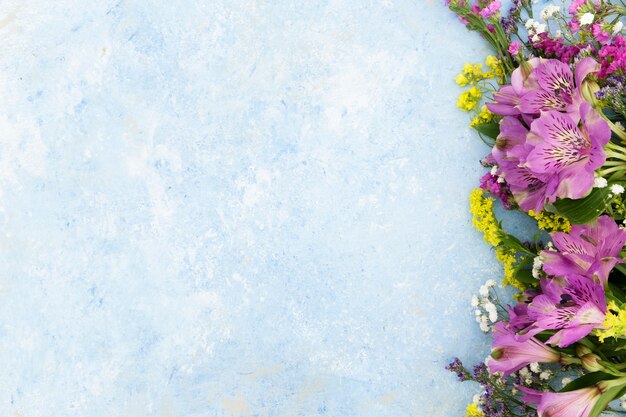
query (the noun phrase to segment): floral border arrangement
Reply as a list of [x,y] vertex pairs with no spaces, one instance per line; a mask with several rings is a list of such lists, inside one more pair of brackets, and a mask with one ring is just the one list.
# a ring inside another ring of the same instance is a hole
[[[622,20],[626,15],[624,0],[571,0],[558,5],[530,0],[513,0],[510,10],[504,11],[499,0],[445,0],[446,5],[469,30],[477,32],[494,50],[483,64],[466,64],[455,80],[464,89],[456,105],[470,114],[470,125],[490,150],[481,162],[487,170],[469,199],[474,226],[481,232],[503,266],[502,286],[514,288],[513,300],[507,305],[498,297],[497,282],[489,279],[471,300],[480,329],[492,337],[491,352],[485,362],[468,369],[457,357],[448,367],[462,381],[479,382],[481,389],[467,409],[466,417],[538,416],[543,417],[596,417],[603,413],[626,413],[626,207],[626,39]],[[494,211],[497,205],[524,213],[534,220],[538,229],[533,241],[524,241],[506,232]]]

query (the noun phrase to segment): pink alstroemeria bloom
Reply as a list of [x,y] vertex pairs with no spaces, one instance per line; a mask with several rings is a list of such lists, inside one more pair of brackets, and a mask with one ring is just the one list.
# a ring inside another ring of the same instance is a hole
[[520,341],[527,339],[544,330],[559,330],[545,342],[562,348],[566,347],[588,335],[593,329],[602,327],[607,309],[603,286],[586,277],[577,275],[571,275],[566,278],[541,279],[540,283],[543,294],[535,296],[527,309],[528,318],[534,322],[518,337]]
[[533,74],[539,86],[523,95],[520,100],[519,109],[522,114],[530,114],[539,115],[542,111],[553,110],[568,113],[573,120],[577,123],[579,119],[579,107],[584,101],[580,89],[583,81],[589,74],[600,70],[600,65],[592,58],[585,58],[578,63],[573,74],[569,66],[561,61],[553,59],[541,59],[539,65],[533,70]]
[[587,417],[600,397],[602,393],[595,385],[573,391],[556,393],[552,392],[544,392],[521,386],[517,388],[525,393],[523,400],[526,404],[531,403],[537,404],[537,411],[538,417]]
[[496,114],[506,116],[512,116],[521,115],[519,108],[521,97],[528,92],[540,87],[531,71],[540,63],[540,58],[532,58],[524,64],[513,71],[511,78],[511,84],[503,86],[493,94],[494,103],[487,103],[486,105],[490,111]]
[[606,159],[603,147],[610,141],[611,131],[607,123],[592,107],[589,103],[583,102],[580,106],[580,116],[582,120],[582,129],[578,127],[578,117],[574,119],[567,115],[556,111],[542,112],[540,117],[532,123],[530,133],[527,137],[528,142],[535,145],[527,156],[525,165],[535,174],[559,175],[559,185],[555,195],[561,198],[569,198],[576,199],[584,197],[593,187],[594,179],[594,171],[602,166]]
[[610,271],[616,264],[625,262],[617,257],[626,243],[626,230],[620,228],[610,216],[603,215],[590,224],[572,226],[570,233],[556,232],[551,234],[555,247],[560,251],[541,251],[540,256],[544,265],[543,269],[547,274],[557,276],[568,276],[572,274],[578,274],[590,277],[596,276],[603,285],[607,283]]
[[510,190],[519,206],[526,211],[530,210],[541,211],[546,204],[556,201],[556,192],[558,185],[558,177],[551,174],[534,173],[524,165],[529,153],[533,148],[527,141],[528,130],[516,116],[505,116],[500,123],[500,133],[492,150],[491,156],[499,168],[497,174],[504,178]]
[[506,376],[534,362],[556,362],[560,361],[561,355],[556,351],[533,337],[523,341],[519,341],[514,330],[508,323],[502,322],[498,322],[494,327],[494,340],[492,344],[492,353],[487,364],[491,372],[502,372]]

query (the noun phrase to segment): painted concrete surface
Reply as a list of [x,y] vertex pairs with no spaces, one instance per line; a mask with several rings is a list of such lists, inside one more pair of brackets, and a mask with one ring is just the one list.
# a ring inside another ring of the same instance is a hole
[[470,223],[466,197],[482,172],[478,160],[488,151],[467,128],[467,116],[454,108],[459,90],[451,80],[466,61],[483,59],[488,51],[478,37],[466,31],[437,0],[353,0],[273,1],[5,0],[0,3],[0,249],[0,415],[20,417],[282,416],[461,416],[477,387],[460,385],[443,367],[456,354],[471,363],[483,360],[489,343],[474,324],[469,299],[485,279],[499,277],[500,269]]

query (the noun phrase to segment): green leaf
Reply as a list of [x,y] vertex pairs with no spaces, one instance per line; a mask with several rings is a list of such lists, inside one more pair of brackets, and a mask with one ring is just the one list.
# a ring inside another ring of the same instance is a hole
[[499,128],[499,124],[495,122],[490,122],[492,123],[487,123],[474,126],[474,129],[478,131],[480,133],[493,139],[496,139],[499,134],[500,130]]
[[589,195],[581,199],[574,200],[570,199],[565,199],[557,200],[553,205],[559,215],[566,217],[572,224],[583,224],[590,223],[606,210],[608,195],[610,192],[609,186],[604,188],[594,188]]
[[532,274],[532,270],[528,269],[519,269],[515,271],[514,278],[524,284],[535,284],[535,285],[539,282]]
[[607,373],[601,372],[593,372],[584,375],[568,384],[558,392],[567,392],[572,391],[590,386],[595,384],[600,381],[605,380],[612,380],[618,378],[615,376]]
[[599,397],[594,406],[589,413],[588,417],[598,417],[605,409],[610,402],[616,398],[617,398],[620,392],[625,386],[618,386],[610,388]]

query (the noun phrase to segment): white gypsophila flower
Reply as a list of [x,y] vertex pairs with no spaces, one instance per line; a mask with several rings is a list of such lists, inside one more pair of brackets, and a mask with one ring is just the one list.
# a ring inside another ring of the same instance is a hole
[[477,296],[476,295],[472,295],[471,302],[471,306],[473,307],[477,307],[479,305],[479,301]]
[[490,331],[490,327],[487,322],[481,322],[479,328],[480,326],[481,331],[485,332],[483,333],[488,333]]
[[488,297],[489,293],[489,290],[487,286],[483,285],[482,285],[479,290],[479,294],[483,297]]
[[532,377],[527,377],[529,378],[524,379],[524,383],[528,386],[530,386],[533,382]]
[[541,271],[543,264],[542,260],[541,260],[540,256],[538,256],[533,259],[532,276],[537,279],[540,279],[541,275]]
[[498,167],[499,166],[495,165],[491,168],[490,174],[493,176],[496,176],[497,174]]
[[625,129],[622,123],[618,121],[614,123],[614,124],[619,130],[624,131]]
[[559,38],[563,36],[563,34],[562,30],[558,29],[555,33],[555,37]]
[[541,18],[546,21],[551,18],[554,14],[558,12],[560,9],[558,6],[554,5],[547,5],[541,12]]
[[552,375],[553,374],[549,371],[547,370],[540,373],[539,378],[542,380],[549,380]]
[[497,178],[497,183],[504,183],[505,181],[505,179],[501,176]]
[[526,367],[524,367],[519,370],[519,377],[523,379],[528,377],[530,373],[529,369]]
[[493,323],[497,322],[498,320],[498,316],[497,311],[490,311],[489,314],[489,320]]
[[594,19],[594,14],[587,12],[581,16],[579,20],[581,26],[582,25],[589,25],[593,23]]
[[622,31],[624,25],[623,24],[621,21],[619,21],[613,26],[612,31],[614,35]]
[[625,190],[623,186],[618,184],[614,184],[610,186],[610,188],[611,192],[616,195],[620,195],[620,194],[624,193]]
[[572,379],[568,377],[563,377],[565,378],[562,378],[561,382],[563,387],[564,387],[573,381],[572,380]]
[[602,177],[595,177],[594,180],[593,187],[596,188],[605,188],[607,185],[608,184],[606,179]]
[[534,42],[538,42],[542,39],[537,35],[536,34],[532,36],[531,40]]
[[475,316],[481,316],[483,314],[481,310],[477,309],[473,312],[475,312]]
[[518,392],[519,391],[515,388],[514,387],[511,391],[511,394],[515,396]]
[[535,23],[534,29],[536,33],[536,34],[540,34],[546,32],[547,27],[546,24],[541,23],[537,23],[536,25]]
[[538,373],[542,372],[541,371],[540,366],[538,362],[533,362],[529,364],[529,369],[530,367],[531,372]]
[[492,279],[490,279],[486,281],[485,284],[488,287],[495,287],[496,285],[496,281]]
[[478,394],[475,394],[473,397],[472,403],[473,402],[475,404],[479,404],[480,402],[480,398],[482,397]]
[[534,27],[536,23],[534,19],[530,18],[525,22],[525,25],[526,29],[530,29]]

